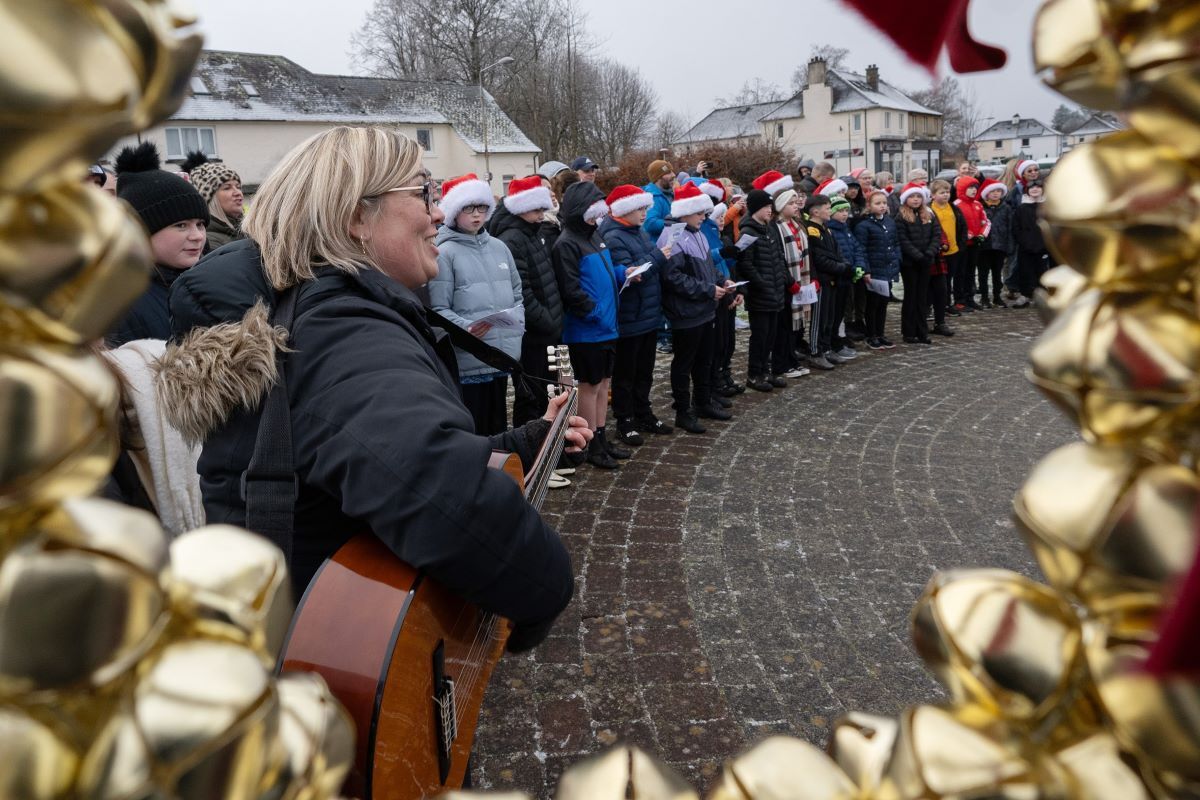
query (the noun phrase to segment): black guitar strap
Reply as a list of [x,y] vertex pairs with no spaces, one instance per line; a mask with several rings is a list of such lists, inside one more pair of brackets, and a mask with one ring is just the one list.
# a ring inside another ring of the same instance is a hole
[[[281,349],[276,352],[277,381],[270,391],[264,403],[252,457],[241,477],[241,493],[246,505],[246,528],[267,538],[283,551],[288,564],[292,563],[295,503],[298,497],[298,477],[295,470],[289,400],[286,378],[286,351]],[[445,331],[453,344],[495,369],[512,374],[514,380],[523,379],[524,372],[520,362],[486,343],[430,309],[424,309],[429,324]],[[292,286],[277,297],[271,313],[271,326],[282,326],[291,333],[294,321],[298,287]]]

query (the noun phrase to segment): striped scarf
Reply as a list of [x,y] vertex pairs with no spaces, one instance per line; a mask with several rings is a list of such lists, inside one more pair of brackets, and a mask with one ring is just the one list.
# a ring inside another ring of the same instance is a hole
[[[783,254],[792,279],[802,286],[809,285],[811,281],[807,237],[802,226],[790,221],[776,223],[783,243]],[[806,323],[810,320],[811,306],[793,306],[792,311],[794,323],[802,316]]]

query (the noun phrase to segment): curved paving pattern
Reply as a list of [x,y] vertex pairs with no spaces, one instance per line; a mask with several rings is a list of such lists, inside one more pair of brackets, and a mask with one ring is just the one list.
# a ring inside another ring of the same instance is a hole
[[563,768],[623,736],[657,754],[702,788],[717,774],[722,759],[771,732],[787,732],[822,745],[830,722],[849,708],[893,715],[906,706],[942,696],[909,646],[907,614],[934,570],[978,566],[1002,567],[1037,573],[1009,517],[1011,497],[1038,458],[1074,437],[1071,427],[1022,378],[1027,351],[1041,327],[1031,311],[981,312],[961,319],[958,337],[932,346],[871,353],[831,374],[814,374],[770,395],[746,394],[737,399],[733,422],[711,424],[709,434],[652,440],[615,474],[581,468],[571,489],[551,494],[545,511],[569,545],[578,575],[577,594],[550,639],[531,655],[504,660],[491,687],[476,745],[476,784],[483,787],[514,788],[547,797]]

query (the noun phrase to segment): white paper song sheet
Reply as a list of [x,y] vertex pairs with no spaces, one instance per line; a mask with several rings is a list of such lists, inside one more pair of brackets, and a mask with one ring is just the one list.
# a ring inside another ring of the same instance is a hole
[[744,250],[754,244],[758,239],[758,237],[748,234],[742,234],[734,246],[739,250]]
[[811,284],[801,285],[800,292],[796,296],[798,299],[797,305],[806,305],[815,304],[818,299],[817,290],[815,284]]
[[667,225],[664,229],[665,238],[664,246],[673,247],[683,233],[686,228],[686,223],[674,223]]
[[741,281],[733,283],[732,287],[728,287],[731,288],[735,288],[740,287],[749,283],[748,279],[747,281]]
[[626,274],[626,278],[620,290],[623,291],[630,286],[634,278],[648,271],[651,267],[651,262],[647,262],[639,266],[630,269]]
[[519,313],[518,309],[514,307],[502,310],[477,320],[476,323],[488,323],[493,329],[502,330],[517,330],[524,331],[525,327],[523,313]]
[[867,286],[868,290],[875,293],[886,297],[890,296],[890,287],[888,281],[880,279],[870,279]]

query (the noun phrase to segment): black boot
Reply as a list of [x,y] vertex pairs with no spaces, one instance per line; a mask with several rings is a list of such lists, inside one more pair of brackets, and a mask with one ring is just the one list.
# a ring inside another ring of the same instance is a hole
[[587,462],[598,468],[610,470],[618,469],[620,465],[617,462],[607,451],[601,437],[598,432],[592,439],[588,446],[587,457]]
[[597,436],[603,444],[605,451],[611,456],[616,459],[628,459],[633,455],[633,450],[614,440],[607,440],[606,428],[598,428],[596,432]]
[[708,403],[710,404],[697,406],[695,413],[702,418],[724,421],[732,419],[733,415],[728,411],[713,403]]
[[702,434],[706,432],[706,428],[701,425],[696,415],[693,411],[689,410],[685,412],[677,412],[675,423],[675,427],[680,428],[689,433],[696,434]]

